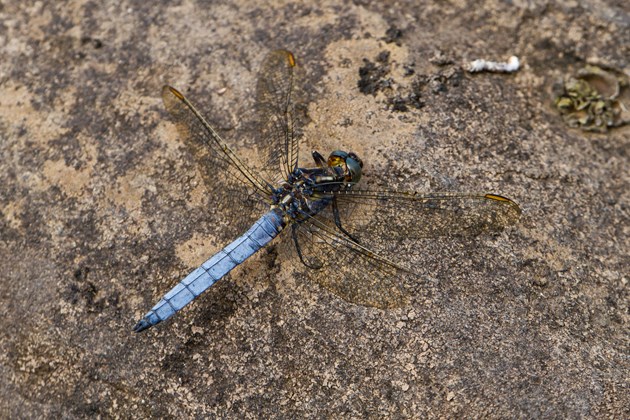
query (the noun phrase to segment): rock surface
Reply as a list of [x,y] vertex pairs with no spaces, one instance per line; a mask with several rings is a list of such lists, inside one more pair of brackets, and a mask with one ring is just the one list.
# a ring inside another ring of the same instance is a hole
[[[0,417],[313,417],[354,418],[497,417],[501,418],[630,417],[628,307],[630,170],[628,126],[599,135],[568,128],[553,107],[552,83],[591,62],[630,74],[630,14],[626,3],[612,0],[560,2],[529,1],[437,2],[325,2],[307,7],[291,2],[183,2],[0,2]],[[311,150],[352,149],[366,161],[366,178],[411,190],[493,191],[516,199],[524,212],[519,224],[496,237],[420,242],[416,263],[424,277],[409,307],[387,312],[353,305],[304,280],[283,258],[279,245],[261,251],[169,322],[138,335],[130,328],[163,293],[229,240],[211,203],[215,194],[207,190],[169,122],[159,96],[164,82],[180,88],[235,147],[254,159],[253,97],[257,66],[269,49],[292,49],[301,67],[305,124],[302,162],[309,164]],[[465,63],[478,58],[501,62],[513,54],[521,59],[522,67],[516,74],[465,73]]]

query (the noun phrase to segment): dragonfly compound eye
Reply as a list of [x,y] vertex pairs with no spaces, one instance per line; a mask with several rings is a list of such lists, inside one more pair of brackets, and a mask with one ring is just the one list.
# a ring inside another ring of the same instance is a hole
[[348,169],[350,179],[347,178],[345,179],[353,183],[357,183],[360,179],[362,175],[362,162],[355,154],[350,154],[346,159],[346,165]]
[[339,166],[340,167],[344,166],[346,160],[349,154],[343,151],[338,150],[333,152],[329,155],[327,162],[327,165],[331,167]]
[[353,152],[351,152],[348,154],[348,158],[350,158],[354,160],[358,163],[361,168],[363,168],[363,163],[361,159]]
[[358,158],[356,154],[338,150],[331,153],[327,162],[330,167],[337,167],[342,168],[345,177],[345,181],[353,183],[358,182],[361,177],[362,171],[362,161]]

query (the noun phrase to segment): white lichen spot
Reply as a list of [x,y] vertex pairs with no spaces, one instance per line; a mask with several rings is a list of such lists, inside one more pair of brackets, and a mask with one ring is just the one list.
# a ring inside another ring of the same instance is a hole
[[468,64],[467,69],[468,72],[472,73],[484,71],[497,72],[513,72],[517,71],[520,67],[520,63],[519,58],[515,56],[511,56],[507,62],[499,62],[487,61],[482,59],[478,59],[473,61]]

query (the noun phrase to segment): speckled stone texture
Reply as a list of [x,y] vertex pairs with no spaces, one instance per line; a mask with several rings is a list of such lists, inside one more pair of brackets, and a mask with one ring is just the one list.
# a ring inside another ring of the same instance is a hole
[[[630,16],[628,2],[616,0],[436,2],[322,2],[307,7],[296,2],[30,1],[0,0],[0,418],[172,417],[291,418],[442,418],[465,417],[526,418],[630,417],[628,308],[630,163],[628,125],[599,135],[568,128],[553,107],[552,84],[590,62],[630,74]],[[132,332],[133,325],[168,289],[235,236],[213,203],[222,193],[208,191],[169,121],[159,97],[162,84],[171,83],[187,95],[246,159],[256,159],[253,101],[257,67],[266,53],[275,47],[293,50],[300,66],[300,111],[304,121],[303,164],[310,164],[310,150],[352,149],[366,161],[365,182],[418,191],[491,191],[514,198],[524,210],[520,223],[497,236],[420,242],[411,257],[422,275],[412,302],[406,308],[385,311],[352,305],[310,282],[286,259],[280,242],[260,252],[170,321],[139,335]],[[464,64],[478,58],[501,62],[513,54],[521,58],[522,68],[515,74],[465,73]]]

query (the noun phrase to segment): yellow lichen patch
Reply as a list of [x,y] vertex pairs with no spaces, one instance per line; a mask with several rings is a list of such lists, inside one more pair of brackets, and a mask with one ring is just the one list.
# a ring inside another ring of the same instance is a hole
[[568,76],[561,83],[557,83],[554,87],[554,102],[557,109],[570,127],[579,128],[586,131],[605,132],[609,129],[630,123],[628,108],[628,91],[629,81],[627,75],[622,72],[611,69],[605,70],[597,66],[587,65],[574,76]]

